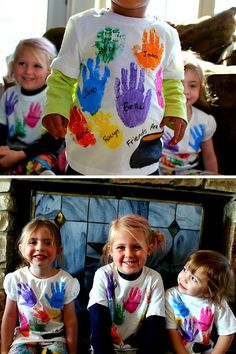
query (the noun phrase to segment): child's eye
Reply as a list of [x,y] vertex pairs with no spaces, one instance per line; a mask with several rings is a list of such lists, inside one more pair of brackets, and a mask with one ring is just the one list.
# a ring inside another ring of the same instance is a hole
[[45,240],[45,244],[47,245],[51,245],[52,243],[52,241],[50,240]]
[[139,250],[143,248],[138,244],[134,246],[135,251],[136,250]]
[[35,63],[34,68],[42,68],[42,65],[38,64],[36,64]]
[[120,250],[124,250],[126,248],[123,246],[117,246],[116,250],[117,249]]
[[191,276],[191,281],[195,283],[198,283],[197,279],[193,276]]
[[28,243],[30,245],[35,245],[37,241],[35,240],[29,240]]
[[22,66],[26,65],[25,62],[22,61],[17,63],[18,66]]
[[182,271],[184,272],[187,272],[187,268],[185,267],[184,266]]

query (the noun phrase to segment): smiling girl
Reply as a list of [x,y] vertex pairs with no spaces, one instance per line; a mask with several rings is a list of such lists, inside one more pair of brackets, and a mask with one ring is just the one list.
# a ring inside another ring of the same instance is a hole
[[162,279],[159,273],[145,266],[147,258],[153,251],[157,247],[163,242],[163,236],[159,233],[152,230],[147,220],[139,215],[130,214],[113,221],[110,228],[108,242],[104,248],[105,259],[109,256],[113,261],[97,270],[95,274],[93,286],[90,294],[90,298],[88,306],[91,320],[92,338],[92,342],[94,354],[100,354],[127,353],[152,354],[156,353],[158,347],[158,353],[164,352],[165,317],[164,304],[164,291]]
[[36,218],[29,222],[23,229],[19,242],[19,250],[26,266],[6,275],[4,282],[4,288],[7,296],[1,329],[1,354],[8,353],[12,354],[17,353],[60,353],[64,354],[71,353],[77,353],[77,320],[75,311],[74,300],[78,295],[80,288],[79,282],[68,273],[61,269],[55,268],[54,263],[57,258],[62,255],[62,246],[60,233],[58,228],[54,222],[41,218]]

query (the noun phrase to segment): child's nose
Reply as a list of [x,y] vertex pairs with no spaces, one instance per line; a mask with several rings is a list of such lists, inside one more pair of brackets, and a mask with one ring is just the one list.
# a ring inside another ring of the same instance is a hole
[[127,247],[126,250],[126,251],[125,253],[126,257],[130,257],[134,254],[133,253],[132,249]]

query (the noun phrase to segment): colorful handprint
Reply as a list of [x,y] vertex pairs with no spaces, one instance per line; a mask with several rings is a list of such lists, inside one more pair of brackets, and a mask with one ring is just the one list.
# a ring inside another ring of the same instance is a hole
[[20,283],[18,283],[17,286],[18,288],[17,293],[23,297],[24,301],[19,304],[24,305],[28,307],[33,307],[37,303],[37,299],[35,294],[31,287],[29,285],[22,282]]
[[50,298],[48,294],[45,294],[45,297],[48,301],[51,307],[54,308],[61,309],[64,305],[65,284],[66,283],[62,282],[59,284],[59,282],[56,282],[54,286],[54,283],[51,283],[51,290],[52,294]]
[[117,28],[107,27],[103,30],[97,33],[97,39],[95,43],[95,47],[96,47],[98,52],[97,53],[98,58],[105,63],[108,63],[116,57],[123,50],[125,38],[125,35],[120,33],[120,30]]
[[196,152],[199,151],[201,143],[205,133],[205,128],[203,124],[199,124],[199,126],[195,126],[192,128],[190,128],[190,132],[194,141],[193,143],[189,142],[189,146],[191,146]]
[[185,317],[189,315],[189,310],[185,305],[180,296],[178,295],[179,296],[175,299],[173,299],[173,303],[172,304],[174,309],[176,309],[178,314],[183,317]]
[[155,29],[154,28],[149,31],[149,39],[148,37],[148,33],[146,30],[143,32],[142,43],[142,47],[141,49],[139,45],[134,45],[133,50],[134,54],[137,58],[139,65],[145,69],[149,69],[153,70],[157,68],[161,61],[164,48],[162,44],[159,43],[159,37],[157,34]]
[[116,125],[111,123],[110,120],[111,116],[109,113],[105,114],[100,109],[93,117],[88,126],[92,128],[90,129],[98,132],[102,142],[106,146],[112,149],[114,149],[118,147],[122,144],[123,134],[122,130]]
[[[83,90],[78,86],[77,90],[77,94],[82,110],[88,112],[93,116],[101,107],[101,102],[104,95],[105,86],[108,79],[110,75],[110,70],[106,65],[105,67],[103,75],[101,79],[100,70],[100,61],[97,57],[94,69],[93,66],[94,60],[90,58],[87,61],[87,65],[88,66],[84,65],[82,71],[83,86]],[[87,77],[87,71],[89,71],[89,77]]]
[[24,313],[20,311],[19,310],[19,315],[20,321],[19,330],[22,335],[22,336],[27,337],[29,337],[29,332],[30,328],[26,317]]
[[140,303],[141,299],[141,293],[140,289],[136,288],[132,288],[130,291],[128,299],[125,301],[123,301],[123,305],[126,311],[127,311],[130,313],[134,313],[138,307]]
[[140,76],[139,81],[137,86],[137,65],[134,63],[130,63],[130,73],[129,88],[128,85],[128,70],[124,68],[121,69],[121,80],[116,77],[115,84],[116,106],[118,114],[124,125],[130,128],[135,127],[143,123],[146,119],[150,104],[152,92],[150,88],[144,96],[144,82],[145,76],[143,68],[140,71]]
[[9,116],[13,113],[15,105],[18,101],[18,97],[16,93],[13,91],[8,98],[8,94],[6,93],[5,110],[6,115]]
[[68,128],[70,131],[76,144],[78,144],[85,148],[96,143],[96,139],[95,137],[88,126],[85,116],[83,114],[80,109],[75,106],[71,109],[70,114],[70,119],[69,123]]
[[193,342],[199,332],[199,330],[197,329],[195,329],[195,324],[193,320],[191,319],[189,319],[189,323],[185,317],[184,324],[184,328],[183,330],[180,326],[179,329],[180,330],[183,340],[187,342]]
[[212,311],[209,307],[204,308],[206,309],[202,308],[200,313],[200,317],[199,321],[196,317],[193,317],[194,322],[197,324],[198,328],[202,331],[207,331],[211,326],[214,320],[214,315]]
[[157,98],[159,106],[163,109],[164,107],[164,98],[162,94],[162,86],[163,76],[163,72],[162,65],[158,71],[157,71],[155,79],[155,83]]
[[35,313],[33,313],[33,316],[39,319],[44,323],[48,323],[50,321],[50,317],[48,315],[46,311],[35,308],[34,307]]
[[27,116],[24,116],[25,123],[32,128],[34,128],[37,124],[39,121],[42,114],[42,110],[40,105],[37,101],[37,103],[31,103]]

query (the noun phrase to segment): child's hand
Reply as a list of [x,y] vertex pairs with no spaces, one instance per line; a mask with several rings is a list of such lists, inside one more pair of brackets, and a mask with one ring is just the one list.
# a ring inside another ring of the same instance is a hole
[[55,139],[61,138],[65,138],[68,122],[68,120],[64,117],[58,114],[51,114],[47,115],[43,118],[42,123],[43,125]]
[[174,135],[170,141],[169,140],[169,145],[170,147],[175,145],[183,138],[187,123],[187,122],[182,119],[178,117],[174,117],[169,116],[165,117],[164,117],[160,125],[161,129],[162,128],[166,125],[170,128],[174,130]]
[[9,149],[9,147],[5,146],[1,146],[0,149],[0,168],[5,169],[7,169],[11,167],[20,161],[26,158],[26,155],[24,151],[17,151]]

